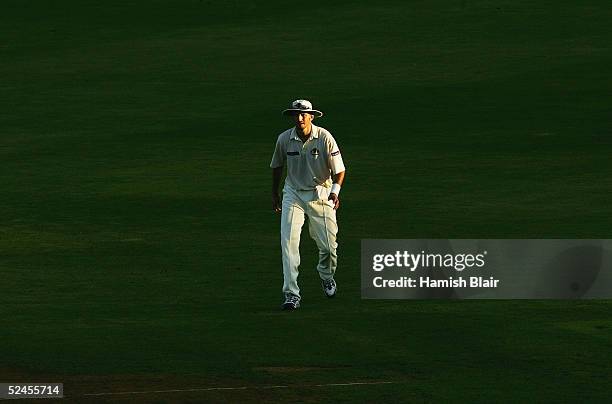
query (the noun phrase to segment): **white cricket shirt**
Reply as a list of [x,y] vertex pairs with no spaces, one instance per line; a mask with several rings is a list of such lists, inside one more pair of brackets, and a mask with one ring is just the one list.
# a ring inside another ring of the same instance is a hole
[[303,143],[297,134],[295,127],[285,131],[278,136],[270,167],[275,168],[287,165],[287,171],[286,184],[295,190],[313,190],[319,185],[329,188],[332,183],[331,176],[346,170],[337,143],[330,133],[324,128],[312,125],[312,130],[309,138]]

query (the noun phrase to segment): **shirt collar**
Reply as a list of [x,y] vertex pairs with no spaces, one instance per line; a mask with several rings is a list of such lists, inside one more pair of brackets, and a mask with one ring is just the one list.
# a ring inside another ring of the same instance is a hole
[[[312,128],[311,133],[307,141],[314,138],[314,139],[318,139],[319,135],[318,127],[313,124],[311,124]],[[301,141],[301,140],[297,134],[295,127],[292,130],[291,134],[290,139],[294,140],[298,140]]]

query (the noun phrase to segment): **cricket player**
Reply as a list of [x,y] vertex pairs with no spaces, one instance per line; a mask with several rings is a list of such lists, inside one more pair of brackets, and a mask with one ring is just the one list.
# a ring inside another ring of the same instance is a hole
[[[293,102],[282,114],[293,117],[294,126],[279,135],[270,166],[272,170],[272,209],[281,214],[281,247],[284,282],[283,284],[284,302],[282,306],[283,310],[294,310],[300,307],[301,296],[297,281],[299,273],[300,258],[299,247],[301,231],[306,217],[308,218],[309,232],[319,249],[319,259],[317,268],[325,295],[330,298],[335,296],[337,287],[334,277],[337,265],[337,230],[336,211],[340,206],[339,194],[345,175],[345,167],[336,142],[329,131],[312,123],[315,117],[321,117],[323,112],[313,109],[311,102],[301,99]],[[288,170],[283,189],[282,206],[279,190],[284,165]]]

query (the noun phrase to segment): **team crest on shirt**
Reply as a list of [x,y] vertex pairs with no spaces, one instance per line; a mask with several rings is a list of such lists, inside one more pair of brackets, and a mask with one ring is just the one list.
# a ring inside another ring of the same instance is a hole
[[313,148],[311,151],[311,155],[314,156],[318,156],[319,154],[319,150],[317,148]]

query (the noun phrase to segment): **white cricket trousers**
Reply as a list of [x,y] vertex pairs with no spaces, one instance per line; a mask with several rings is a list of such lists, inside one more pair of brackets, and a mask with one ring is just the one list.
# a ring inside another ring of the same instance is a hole
[[300,291],[297,281],[299,273],[300,257],[299,247],[301,231],[305,220],[305,214],[308,218],[310,236],[317,244],[319,251],[319,259],[317,270],[321,279],[326,280],[334,276],[337,265],[337,243],[336,238],[338,229],[336,219],[336,212],[333,208],[333,202],[327,200],[329,189],[320,196],[315,190],[305,191],[294,190],[286,185],[283,190],[283,195],[281,217],[281,245],[284,281],[283,286],[283,293],[290,293],[300,297]]

